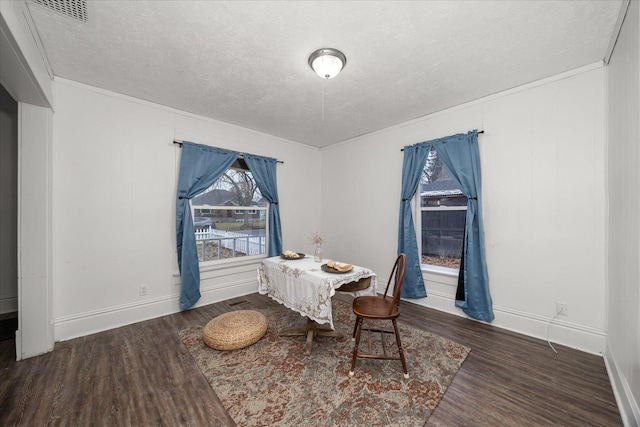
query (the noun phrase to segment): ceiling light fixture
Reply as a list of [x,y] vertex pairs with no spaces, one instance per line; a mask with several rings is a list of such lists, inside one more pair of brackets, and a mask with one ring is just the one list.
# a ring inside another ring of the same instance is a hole
[[313,69],[316,74],[325,79],[329,79],[334,77],[343,69],[346,64],[346,58],[344,54],[337,49],[329,48],[323,48],[317,50],[310,55],[308,61],[309,66]]

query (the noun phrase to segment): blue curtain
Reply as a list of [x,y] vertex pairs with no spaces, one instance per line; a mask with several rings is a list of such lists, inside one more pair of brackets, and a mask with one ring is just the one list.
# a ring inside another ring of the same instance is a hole
[[276,170],[277,160],[272,158],[257,156],[248,154],[244,154],[243,156],[252,174],[261,193],[269,202],[269,241],[268,256],[275,256],[282,253],[282,244],[281,227],[276,176]]
[[200,282],[199,264],[190,205],[189,200],[209,187],[231,166],[238,156],[237,152],[187,142],[183,142],[178,185],[176,208],[176,223],[177,253],[182,285],[179,303],[181,310],[186,310],[195,304],[201,295],[199,290]]
[[481,179],[479,151],[476,130],[463,134],[459,134],[427,142],[434,147],[440,159],[458,185],[461,190],[468,198],[466,217],[465,236],[462,265],[464,285],[464,300],[456,300],[456,306],[462,308],[465,313],[474,318],[489,322],[494,319],[490,293],[485,252],[482,212]]
[[398,235],[398,254],[405,253],[407,257],[406,267],[401,296],[407,298],[421,298],[427,296],[421,270],[421,256],[418,249],[411,205],[412,200],[418,186],[420,179],[431,145],[422,143],[404,148],[404,156],[402,172],[402,183]]

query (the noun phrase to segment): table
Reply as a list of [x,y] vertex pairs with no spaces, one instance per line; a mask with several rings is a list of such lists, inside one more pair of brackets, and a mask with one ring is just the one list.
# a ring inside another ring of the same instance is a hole
[[[303,326],[288,328],[279,332],[281,336],[298,335],[307,335],[307,353],[309,355],[313,338],[318,335],[336,337],[342,337],[342,333],[334,329],[333,321],[331,299],[338,289],[345,285],[364,280],[369,280],[371,284],[368,288],[350,293],[355,296],[366,295],[375,295],[377,288],[377,275],[371,270],[363,267],[357,266],[347,273],[335,274],[323,271],[320,266],[328,261],[315,262],[313,256],[306,256],[301,259],[287,260],[278,256],[265,259],[258,268],[259,293],[267,295],[276,301],[308,318],[307,324]],[[328,325],[330,329],[318,327],[324,324]]]

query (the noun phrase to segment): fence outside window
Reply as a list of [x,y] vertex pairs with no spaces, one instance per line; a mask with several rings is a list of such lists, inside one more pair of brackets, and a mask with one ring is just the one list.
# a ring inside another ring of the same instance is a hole
[[200,262],[217,260],[248,256],[262,255],[266,254],[266,238],[264,230],[258,230],[238,232],[210,229],[195,230],[196,244],[198,254],[198,258]]

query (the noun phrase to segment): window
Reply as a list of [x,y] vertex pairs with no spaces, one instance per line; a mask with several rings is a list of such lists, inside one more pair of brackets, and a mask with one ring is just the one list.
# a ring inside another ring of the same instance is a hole
[[465,223],[467,204],[467,198],[458,187],[438,157],[436,151],[432,147],[425,164],[416,197],[416,204],[420,220],[416,220],[416,236],[420,236],[417,241],[421,252],[421,264],[455,269],[459,269],[463,247]]
[[192,213],[194,220],[194,230],[199,261],[203,263],[240,258],[265,256],[267,252],[267,243],[268,203],[262,196],[253,177],[244,160],[240,158],[209,188],[191,200]]

